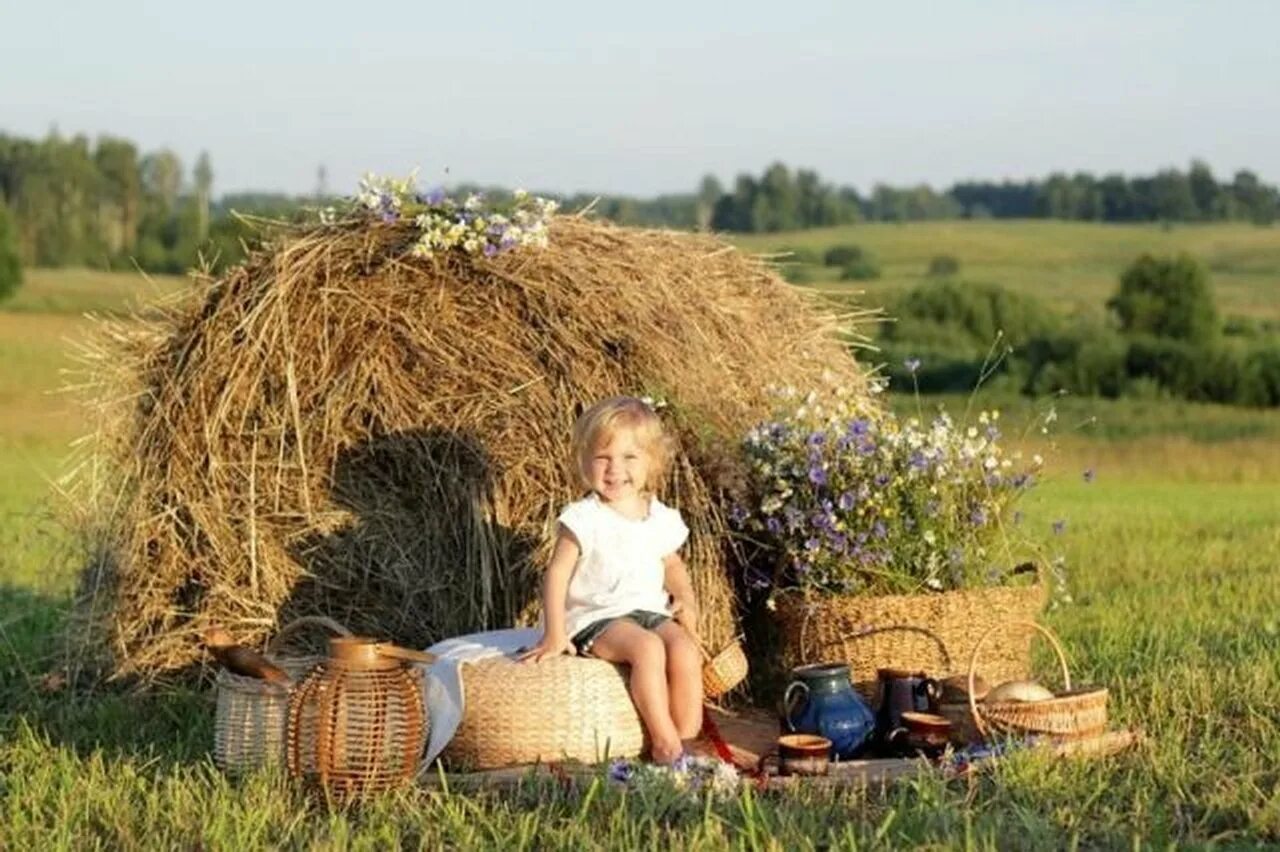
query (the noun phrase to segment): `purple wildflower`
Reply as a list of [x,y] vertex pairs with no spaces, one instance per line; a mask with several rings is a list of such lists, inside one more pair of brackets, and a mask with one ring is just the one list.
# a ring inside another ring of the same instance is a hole
[[826,471],[818,465],[809,467],[808,476],[809,481],[815,485],[820,486],[824,486],[827,481]]
[[980,507],[973,509],[970,515],[970,522],[975,526],[982,526],[986,524],[987,518],[986,512]]
[[629,781],[633,773],[634,769],[631,763],[625,760],[615,760],[610,764],[609,771],[609,775],[610,779],[616,782],[625,783]]
[[872,532],[876,538],[885,538],[887,535],[887,529],[881,521],[876,521],[873,527]]
[[837,501],[839,508],[843,511],[849,511],[856,505],[856,497],[851,493],[846,491],[841,493]]
[[890,478],[887,474],[881,473],[875,477],[875,485],[882,488],[890,482]]
[[815,431],[808,436],[806,440],[807,445],[811,448],[817,448],[823,446],[826,440],[826,435],[820,431]]
[[769,517],[766,521],[765,525],[768,532],[774,535],[778,535],[782,529],[782,525],[778,519],[774,517]]
[[737,526],[741,526],[748,516],[748,512],[740,505],[736,504],[732,506],[729,514],[729,518],[732,523]]
[[821,543],[816,537],[810,537],[805,541],[804,546],[805,550],[812,552],[820,549]]
[[868,434],[870,424],[868,420],[864,419],[856,419],[850,423],[848,430],[848,434],[852,436],[863,436]]
[[483,251],[485,257],[493,257],[500,253],[498,246],[492,243],[486,242]]
[[439,206],[444,202],[446,195],[443,187],[435,187],[426,194],[425,200],[428,205],[435,206]]

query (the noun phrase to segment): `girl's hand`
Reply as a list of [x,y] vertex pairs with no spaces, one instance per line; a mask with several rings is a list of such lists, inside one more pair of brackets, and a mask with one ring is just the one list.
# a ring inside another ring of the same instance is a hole
[[685,629],[696,642],[701,643],[698,631],[699,612],[695,603],[691,601],[675,600],[671,612],[673,619]]
[[568,638],[562,635],[556,636],[544,634],[538,644],[521,655],[519,659],[523,662],[538,662],[543,659],[557,656],[568,653],[573,654],[575,650]]

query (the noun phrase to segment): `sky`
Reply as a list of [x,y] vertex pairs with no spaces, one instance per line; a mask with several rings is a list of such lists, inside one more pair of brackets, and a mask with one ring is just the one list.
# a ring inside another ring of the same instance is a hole
[[759,173],[772,161],[816,169],[826,181],[867,190],[877,182],[945,186],[957,180],[1041,177],[1053,171],[1146,173],[1202,158],[1224,179],[1241,167],[1280,183],[1280,4],[1273,0],[1050,2],[1042,0],[923,3],[780,0],[604,2],[328,2],[136,2],[0,0],[0,132],[38,138],[50,131],[126,136],[145,150],[172,148],[190,166],[203,149],[212,157],[216,194],[245,190],[312,193],[323,164],[331,192],[353,192],[361,173],[404,174],[417,166],[422,184],[468,181],[559,192],[659,193],[693,191],[705,173],[729,183],[738,172]]

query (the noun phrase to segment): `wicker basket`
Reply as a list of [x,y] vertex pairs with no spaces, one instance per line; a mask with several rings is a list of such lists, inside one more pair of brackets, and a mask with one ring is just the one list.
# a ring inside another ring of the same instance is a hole
[[[285,757],[286,728],[290,689],[261,679],[238,675],[221,668],[216,679],[216,707],[214,741],[214,761],[224,772],[235,773],[249,771],[270,764],[283,765]],[[337,622],[322,616],[308,616],[293,620],[283,627],[267,646],[266,655],[295,681],[325,657],[319,655],[287,657],[281,649],[286,638],[305,626],[321,626],[338,635],[349,635],[349,631]]]
[[709,699],[718,699],[739,685],[748,675],[748,662],[744,648],[739,640],[735,640],[714,656],[709,655],[703,647],[702,651],[705,661],[702,670],[702,680],[704,696]]
[[1038,631],[1048,639],[1060,662],[1065,689],[1053,698],[1030,702],[977,702],[973,695],[973,682],[983,645],[1002,625],[995,625],[983,635],[973,649],[969,666],[970,690],[969,707],[977,733],[984,739],[990,739],[993,733],[1016,735],[1038,734],[1062,737],[1087,737],[1102,733],[1107,727],[1108,689],[1101,687],[1073,689],[1066,657],[1056,637],[1046,628],[1034,622],[1026,621],[1009,624]]
[[[817,663],[840,662],[849,664],[854,685],[864,699],[879,703],[877,669],[890,668],[923,671],[936,678],[959,673],[957,666],[993,626],[1032,620],[1044,605],[1046,595],[1043,583],[914,595],[872,596],[824,596],[784,595],[778,599],[777,613],[782,637],[781,657],[788,668]],[[1013,635],[983,661],[983,676],[992,683],[1027,677],[1030,666],[1031,629]]]
[[626,668],[596,658],[560,656],[523,664],[501,656],[464,665],[460,669],[464,695],[463,719],[442,756],[450,764],[476,769],[565,760],[596,762],[613,757],[632,757],[640,754],[646,744],[642,724],[627,689]]

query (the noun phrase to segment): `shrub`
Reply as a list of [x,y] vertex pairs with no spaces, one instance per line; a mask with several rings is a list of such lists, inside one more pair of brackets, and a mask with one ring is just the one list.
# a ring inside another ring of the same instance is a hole
[[945,277],[957,275],[960,270],[960,263],[958,259],[951,255],[943,254],[941,255],[935,255],[930,261],[926,274],[930,277]]
[[786,280],[792,283],[801,284],[811,283],[817,280],[816,272],[812,266],[805,264],[792,264],[788,263],[780,266],[779,271]]
[[841,274],[841,280],[849,280],[862,281],[879,279],[881,275],[879,264],[869,257],[863,257],[845,266]]
[[22,282],[22,271],[11,220],[6,207],[0,202],[0,301],[2,301],[18,289]]
[[1190,255],[1183,254],[1173,258],[1157,258],[1144,253],[1123,272],[1119,290],[1106,305],[1118,317],[1122,332],[1133,335],[1146,335],[1202,343],[1209,341],[1218,334],[1219,321],[1205,268]]
[[832,247],[825,252],[823,259],[824,265],[836,267],[847,267],[854,262],[862,260],[866,255],[861,247],[851,244],[844,244]]
[[1116,398],[1127,390],[1128,378],[1126,367],[1127,344],[1117,332],[1098,324],[1079,321],[1070,328],[1032,337],[1021,352],[1026,362],[1027,375],[1023,388],[1024,392],[1038,395],[1061,391],[1082,395],[1093,395]]

